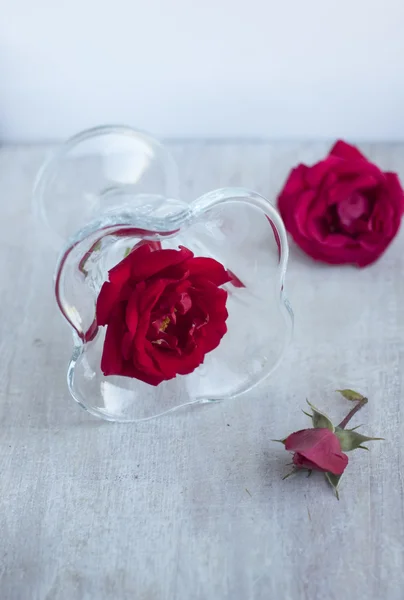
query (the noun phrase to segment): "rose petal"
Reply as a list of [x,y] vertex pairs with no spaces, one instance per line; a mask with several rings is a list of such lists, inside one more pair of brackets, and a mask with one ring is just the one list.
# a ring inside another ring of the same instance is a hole
[[122,368],[122,353],[121,346],[123,337],[125,333],[124,318],[122,307],[118,306],[112,311],[110,320],[108,325],[104,342],[103,351],[101,361],[101,369],[104,375],[120,375]]
[[193,286],[189,289],[189,293],[192,299],[194,305],[203,309],[205,313],[214,315],[219,311],[225,309],[228,295],[226,290],[219,288],[210,282],[210,281],[198,278],[193,281]]
[[326,428],[312,428],[308,429],[300,430],[289,435],[285,441],[285,448],[289,451],[302,451],[310,449],[318,445],[326,444],[336,450],[340,450],[340,443],[336,435],[330,430]]
[[219,322],[217,323],[210,323],[203,329],[204,335],[202,339],[197,341],[197,343],[203,350],[205,354],[213,350],[218,347],[223,337],[227,331],[227,326],[225,322]]
[[391,205],[396,208],[397,215],[397,219],[399,222],[404,211],[404,192],[397,174],[388,172],[385,172],[385,179],[386,183],[385,188],[386,194],[388,195]]
[[161,250],[162,248],[161,242],[159,241],[141,240],[132,248],[132,252],[138,248],[143,245],[148,245],[148,246],[151,252],[152,251]]
[[132,358],[132,361],[135,368],[149,378],[162,381],[166,378],[152,357],[153,351],[151,342],[143,337],[141,345],[137,345],[136,340],[133,345],[134,350]]
[[124,359],[124,360],[128,361],[131,359],[132,351],[132,345],[133,337],[130,332],[126,332],[123,337],[122,342],[121,349],[122,347],[122,355]]
[[96,313],[97,321],[98,325],[106,325],[109,321],[110,315],[113,308],[116,304],[118,302],[121,290],[121,287],[112,285],[110,282],[104,282],[97,299],[96,308]]
[[200,257],[194,257],[184,262],[183,266],[189,271],[189,276],[191,279],[196,276],[205,278],[213,283],[217,286],[223,285],[231,280],[231,276],[230,275],[221,263],[212,258]]
[[146,287],[144,282],[140,282],[133,291],[127,303],[126,307],[125,316],[126,324],[133,338],[135,334],[139,320],[139,311],[138,304],[140,297],[144,292]]
[[351,243],[356,247],[359,245],[354,242],[347,236],[339,233],[330,234],[325,238],[323,243],[331,249],[340,249],[345,247]]
[[146,315],[150,316],[150,313],[153,309],[156,304],[159,300],[165,290],[167,286],[172,281],[165,279],[157,279],[156,281],[150,282],[145,286],[145,290],[138,297],[138,309],[142,319],[145,320]]
[[145,373],[151,380],[156,381],[161,377],[161,372],[152,359],[150,355],[151,347],[151,343],[146,337],[149,329],[151,312],[157,300],[167,285],[167,280],[158,280],[146,286],[144,281],[137,285],[137,293],[134,297],[136,300],[136,308],[132,309],[137,311],[138,320],[132,344],[133,352],[132,361],[134,366],[137,370]]
[[116,286],[121,286],[130,279],[133,266],[133,263],[144,262],[147,257],[148,256],[153,253],[152,247],[147,244],[142,244],[121,261],[109,271],[109,280]]
[[131,272],[130,276],[132,281],[139,281],[148,279],[160,272],[162,277],[166,277],[163,272],[166,268],[182,263],[188,259],[193,257],[193,253],[189,250],[183,247],[178,250],[165,249],[161,250],[157,250],[139,258],[139,253],[143,247],[142,247],[132,253],[126,258],[131,259]]
[[345,160],[363,160],[367,161],[366,157],[354,146],[347,143],[339,139],[334,145],[330,151],[328,156],[333,156],[341,158]]
[[364,159],[363,160],[351,161],[338,161],[340,162],[334,166],[334,171],[339,181],[342,179],[351,178],[356,179],[360,177],[371,177],[375,179],[376,183],[383,183],[385,178],[383,172],[374,164]]
[[170,379],[176,376],[176,374],[185,375],[194,371],[204,360],[204,354],[199,347],[195,347],[192,353],[179,355],[159,349],[159,346],[154,346],[153,357],[160,369],[167,379]]
[[300,452],[296,452],[293,457],[293,463],[299,468],[304,468],[312,470],[318,470],[324,472],[330,472],[336,475],[341,475],[344,471],[348,463],[348,458],[344,453],[336,454],[329,454],[323,464],[316,458],[315,462],[309,459],[306,453]]
[[301,192],[305,187],[305,175],[309,168],[305,164],[300,164],[294,169],[290,172],[287,180],[281,193],[290,197]]
[[376,179],[370,175],[363,175],[362,177],[346,179],[341,180],[328,190],[328,205],[336,204],[346,200],[354,194],[359,192],[365,197],[367,196],[362,193],[366,188],[367,192],[366,183],[371,188],[377,187],[378,183]]
[[348,463],[348,456],[340,451],[336,452],[324,448],[321,453],[319,449],[313,450],[299,451],[299,453],[307,460],[317,465],[317,469],[335,474],[336,475],[341,475],[344,471]]
[[192,306],[192,300],[190,296],[187,292],[182,292],[179,296],[179,297],[175,305],[179,313],[182,315],[186,314],[191,308]]
[[323,244],[329,234],[328,226],[324,218],[318,218],[308,218],[305,229],[305,235],[309,238],[319,242]]
[[305,176],[305,180],[307,187],[314,189],[318,188],[322,182],[325,176],[334,168],[336,164],[340,163],[340,159],[331,156],[319,162],[307,170]]
[[[307,190],[300,195],[296,203],[293,217],[294,219],[294,224],[299,231],[304,235],[306,235],[307,219],[309,210],[313,205],[316,200],[316,193],[312,190]],[[322,208],[319,212],[322,214],[323,212]]]
[[141,381],[150,385],[156,386],[163,382],[166,379],[162,373],[160,372],[156,375],[146,372],[142,369],[137,369],[133,363],[126,362],[123,366],[121,375],[128,377],[137,379]]
[[345,454],[341,452],[341,446],[339,440],[335,434],[328,429],[323,428],[302,430],[289,435],[285,442],[285,448],[298,453],[305,459],[316,465],[316,468],[324,471],[328,471],[334,474],[341,474],[344,470],[348,463],[348,458]]

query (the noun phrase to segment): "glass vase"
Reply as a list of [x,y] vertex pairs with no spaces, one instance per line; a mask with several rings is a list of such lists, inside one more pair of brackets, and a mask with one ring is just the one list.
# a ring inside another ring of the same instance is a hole
[[[68,388],[73,398],[90,413],[110,421],[139,421],[149,419],[191,404],[230,400],[249,391],[272,373],[281,360],[291,338],[293,317],[283,289],[288,259],[288,243],[283,223],[275,207],[260,194],[242,188],[227,188],[210,191],[189,203],[180,199],[177,168],[169,152],[149,135],[127,127],[105,126],[80,133],[57,149],[41,169],[34,190],[34,208],[50,240],[60,251],[55,277],[55,296],[57,304],[73,333],[73,350],[67,373]],[[217,346],[203,357],[203,362],[192,371],[152,385],[136,377],[117,374],[105,375],[101,367],[107,328],[97,321],[97,300],[111,270],[136,249],[146,244],[153,250],[186,248],[195,256],[213,259],[225,267],[228,281],[220,287],[226,291],[227,330]]]

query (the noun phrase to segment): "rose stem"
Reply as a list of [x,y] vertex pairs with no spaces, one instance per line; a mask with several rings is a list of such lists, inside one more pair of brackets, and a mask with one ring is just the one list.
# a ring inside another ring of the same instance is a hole
[[348,423],[352,418],[368,401],[367,397],[363,397],[341,422],[338,426],[340,429],[344,429]]

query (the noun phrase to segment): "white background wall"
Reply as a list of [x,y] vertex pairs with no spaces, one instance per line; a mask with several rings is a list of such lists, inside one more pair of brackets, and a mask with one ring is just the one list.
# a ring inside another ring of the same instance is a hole
[[52,139],[67,136],[82,128],[105,122],[123,122],[151,131],[159,136],[208,137],[332,138],[339,136],[354,139],[404,139],[404,0],[18,0],[0,0],[0,139],[12,141]]

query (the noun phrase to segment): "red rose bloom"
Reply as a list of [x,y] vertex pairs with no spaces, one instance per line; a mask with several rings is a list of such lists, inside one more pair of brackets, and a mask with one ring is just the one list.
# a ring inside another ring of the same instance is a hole
[[97,301],[96,314],[98,325],[107,325],[101,364],[104,375],[121,375],[141,380],[149,384],[157,385],[176,376],[190,373],[204,361],[204,355],[217,347],[227,330],[226,321],[228,314],[226,308],[227,292],[219,287],[230,280],[229,274],[221,264],[211,258],[195,257],[191,251],[183,247],[178,250],[160,249],[157,244],[145,243],[137,247],[124,259],[109,271],[109,280],[103,284]]
[[342,452],[340,442],[338,438],[331,430],[324,428],[317,428],[315,429],[307,429],[296,432],[288,436],[284,442],[286,450],[294,451],[293,462],[296,467],[327,472],[330,472],[336,475],[341,475],[345,469],[348,463],[348,456]]
[[363,267],[376,261],[385,250],[398,232],[404,208],[404,193],[396,174],[382,171],[367,159],[354,147],[340,141],[335,144],[327,158],[311,167],[301,164],[291,172],[287,181],[278,198],[278,206],[286,227],[299,247],[314,259],[333,264],[351,263]]

